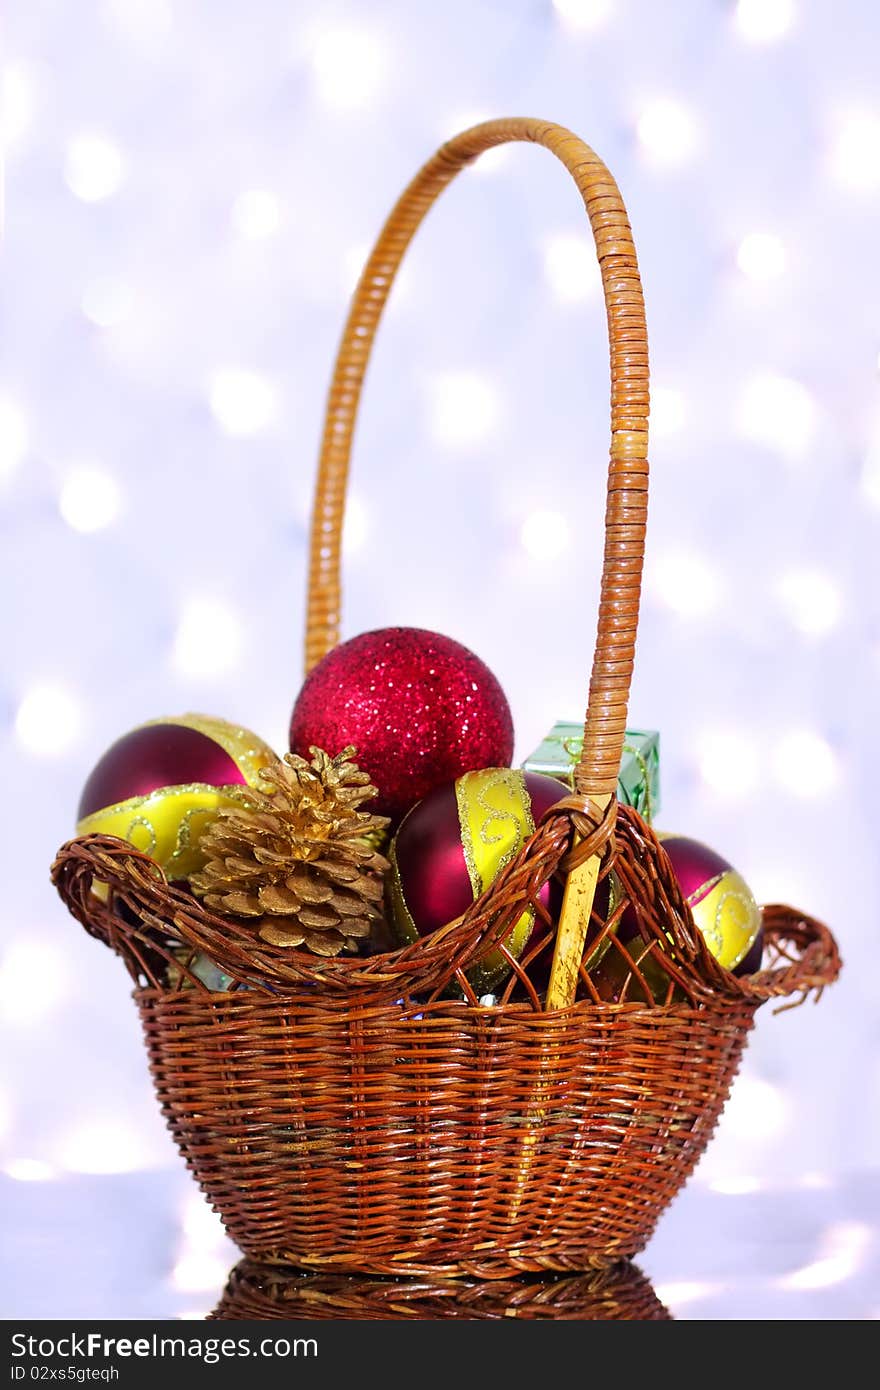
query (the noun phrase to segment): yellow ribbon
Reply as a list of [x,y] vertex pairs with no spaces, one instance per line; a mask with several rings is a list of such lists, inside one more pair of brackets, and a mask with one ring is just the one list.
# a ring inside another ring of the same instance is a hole
[[248,788],[242,785],[216,786],[198,783],[160,788],[147,795],[132,798],[96,812],[80,821],[77,826],[77,835],[98,834],[112,835],[127,841],[137,849],[149,855],[164,868],[170,880],[182,880],[203,866],[205,860],[199,849],[201,834],[216,817],[217,810],[248,802]]
[[[517,853],[526,839],[535,829],[530,798],[522,769],[493,769],[471,771],[458,779],[455,786],[462,845],[474,899],[478,898]],[[501,950],[493,949],[468,971],[469,979],[481,993],[490,990],[508,971],[509,967]],[[517,959],[521,954],[531,934],[535,916],[534,909],[529,908],[519,918],[505,940],[506,949]]]

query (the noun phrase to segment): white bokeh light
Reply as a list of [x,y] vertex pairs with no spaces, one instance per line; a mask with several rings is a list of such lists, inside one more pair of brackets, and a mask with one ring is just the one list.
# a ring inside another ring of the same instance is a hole
[[560,512],[548,509],[537,509],[524,519],[520,531],[520,540],[523,548],[534,560],[549,561],[557,558],[567,550],[571,543],[571,529],[568,519]]
[[11,60],[3,65],[0,75],[0,149],[8,156],[23,141],[33,122],[38,105],[39,78],[37,74],[29,64],[21,60]]
[[56,1146],[55,1159],[64,1171],[86,1174],[103,1175],[132,1172],[144,1167],[149,1162],[149,1154],[139,1130],[129,1123],[110,1116],[98,1116],[79,1122],[62,1136]]
[[206,1293],[219,1291],[225,1283],[229,1268],[229,1257],[202,1250],[184,1250],[171,1272],[171,1283],[176,1290],[185,1293]]
[[859,1222],[847,1221],[832,1224],[823,1233],[816,1259],[807,1265],[777,1280],[777,1286],[787,1291],[812,1291],[832,1287],[856,1276],[862,1268],[876,1237],[872,1227]]
[[120,33],[140,44],[163,41],[170,36],[173,28],[172,0],[103,0],[104,8],[108,18],[115,24]]
[[786,1091],[766,1080],[745,1072],[736,1079],[724,1112],[724,1126],[735,1138],[752,1143],[768,1144],[774,1142],[788,1129],[792,1117],[790,1104]]
[[831,172],[835,180],[842,188],[852,192],[873,192],[880,188],[880,115],[877,111],[861,109],[840,113],[837,118],[830,151]]
[[720,1176],[707,1183],[710,1190],[721,1195],[737,1196],[753,1194],[762,1190],[763,1186],[761,1179],[754,1176],[744,1174],[740,1175],[733,1174],[728,1176]]
[[82,465],[74,468],[65,477],[60,489],[58,503],[61,516],[70,528],[81,533],[91,533],[106,528],[118,517],[121,504],[121,494],[116,478],[97,466]]
[[475,371],[450,371],[436,374],[427,384],[428,428],[434,443],[453,449],[466,449],[487,439],[497,428],[502,413],[498,389],[489,378]]
[[171,1275],[172,1285],[181,1292],[190,1293],[215,1292],[225,1281],[230,1261],[235,1252],[219,1217],[211,1208],[200,1193],[190,1193],[185,1199],[181,1210],[183,1239],[181,1248]]
[[783,274],[787,265],[787,255],[785,247],[781,239],[773,233],[762,231],[755,231],[745,235],[739,243],[736,257],[738,268],[748,278],[759,283],[770,282]]
[[649,563],[646,573],[646,586],[657,600],[683,618],[703,618],[716,607],[719,597],[720,585],[717,571],[703,555],[693,551],[674,549],[659,553]]
[[374,106],[386,84],[389,68],[389,59],[386,47],[375,32],[361,28],[340,26],[321,30],[312,39],[310,56],[316,93],[321,104],[333,111],[348,113]]
[[685,424],[687,412],[684,394],[676,388],[661,386],[651,388],[650,417],[650,432],[654,438],[666,438],[680,432]]
[[794,0],[737,0],[734,21],[737,30],[747,41],[759,44],[776,42],[790,32],[796,19],[796,9]]
[[553,0],[553,8],[564,27],[574,32],[589,32],[599,27],[610,17],[612,10],[612,0]]
[[200,1192],[187,1193],[182,1205],[182,1227],[186,1244],[191,1249],[214,1251],[224,1246],[228,1239],[220,1217],[210,1206]]
[[82,726],[82,713],[80,704],[72,692],[60,685],[41,683],[26,691],[17,708],[15,719],[15,733],[18,744],[28,753],[39,758],[50,758],[66,754],[76,742]]
[[639,142],[647,158],[659,168],[672,169],[684,166],[696,156],[700,143],[700,132],[696,116],[685,103],[673,97],[658,97],[645,104],[638,115],[636,129]]
[[10,1158],[3,1165],[2,1170],[8,1178],[14,1181],[23,1182],[35,1182],[52,1181],[58,1176],[57,1171],[53,1166],[44,1160],[30,1157]]
[[842,610],[842,598],[838,582],[827,572],[807,567],[798,567],[787,571],[781,575],[776,585],[776,594],[781,607],[795,628],[808,636],[821,637],[826,635],[838,625]]
[[740,432],[746,439],[767,447],[792,460],[797,460],[806,454],[812,441],[816,425],[816,407],[813,397],[803,384],[793,379],[773,373],[764,373],[754,377],[746,386],[740,398],[737,421]]
[[104,201],[114,195],[122,185],[125,175],[125,160],[117,144],[108,135],[97,133],[81,133],[71,139],[67,148],[64,173],[66,183],[76,197],[87,203]]
[[758,789],[760,778],[760,760],[754,738],[743,729],[720,727],[705,729],[697,735],[696,744],[699,770],[702,782],[722,800],[744,801]]
[[222,600],[207,596],[195,596],[184,602],[173,643],[173,661],[177,671],[190,678],[212,678],[226,674],[240,663],[243,646],[243,624],[238,611]]
[[80,302],[83,316],[98,328],[113,328],[127,320],[132,308],[134,297],[131,287],[123,280],[107,276],[102,276],[90,282],[84,287]]
[[681,1281],[668,1281],[657,1285],[654,1290],[657,1298],[673,1313],[689,1305],[717,1294],[721,1287],[717,1282],[702,1280]]
[[27,418],[20,404],[11,396],[2,393],[0,397],[0,485],[10,479],[19,468],[27,452],[29,441],[29,434]]
[[602,292],[601,274],[594,243],[589,235],[563,232],[549,235],[544,241],[543,252],[544,275],[553,296],[559,302],[565,304],[577,304],[597,298]]
[[12,941],[0,955],[0,1019],[13,1026],[40,1025],[52,1015],[71,990],[71,980],[69,968],[63,954],[55,947],[38,939],[21,939]]
[[277,417],[277,396],[273,385],[261,373],[238,367],[222,367],[213,372],[209,386],[209,399],[212,412],[221,429],[232,437],[246,437],[256,435],[266,430]]
[[782,734],[773,751],[771,764],[775,780],[782,789],[799,798],[816,799],[823,797],[833,790],[838,778],[838,764],[834,751],[826,739],[815,729],[793,727]]
[[251,189],[243,192],[236,198],[231,211],[232,226],[237,235],[246,240],[264,240],[273,236],[279,231],[281,224],[281,207],[279,198],[275,193],[264,189]]
[[799,1186],[807,1190],[816,1190],[818,1191],[829,1190],[834,1186],[834,1182],[828,1174],[818,1170],[808,1170],[802,1174],[799,1180]]

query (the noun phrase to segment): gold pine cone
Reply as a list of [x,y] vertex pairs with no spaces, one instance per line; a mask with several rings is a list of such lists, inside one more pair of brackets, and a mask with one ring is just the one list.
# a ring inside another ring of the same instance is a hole
[[334,757],[313,746],[311,762],[293,753],[261,770],[261,787],[248,792],[248,804],[224,808],[201,836],[200,847],[206,858],[205,866],[190,878],[191,887],[209,907],[225,915],[252,919],[259,938],[275,946],[303,947],[319,955],[334,956],[345,950],[353,952],[383,918],[384,875],[389,863],[375,848],[376,839],[388,826],[388,820],[360,808],[377,794],[368,774],[355,765],[351,746]]

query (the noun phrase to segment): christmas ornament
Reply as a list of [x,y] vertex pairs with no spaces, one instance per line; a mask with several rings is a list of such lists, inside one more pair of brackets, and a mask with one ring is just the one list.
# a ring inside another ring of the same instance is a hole
[[661,834],[660,838],[697,924],[713,956],[728,970],[734,970],[750,952],[761,930],[761,913],[751,891],[739,873],[715,851],[698,841],[677,835]]
[[738,977],[754,974],[761,970],[763,958],[764,944],[763,926],[758,933],[752,946],[741,962],[734,968],[733,973]]
[[343,949],[356,950],[358,940],[369,938],[373,924],[382,919],[383,875],[389,864],[366,838],[385,826],[386,820],[360,808],[376,796],[368,776],[352,760],[354,749],[349,747],[333,758],[314,746],[311,763],[294,753],[261,769],[260,789],[249,794],[248,805],[223,808],[201,837],[205,868],[190,877],[190,887],[220,914],[253,919],[254,932],[268,944],[304,948],[322,956],[338,955]]
[[[708,846],[685,836],[658,834],[699,928],[713,956],[735,974],[751,973],[760,968],[763,940],[760,909],[744,880],[730,864]],[[669,977],[663,967],[662,948],[656,942],[652,945],[643,941],[631,907],[625,911],[616,935],[637,969],[633,970],[626,956],[614,946],[591,973],[591,979],[601,998],[614,1002],[664,1002],[669,994]]]
[[312,744],[333,749],[352,744],[357,748],[359,762],[379,789],[375,810],[396,822],[429,792],[471,770],[510,764],[513,752],[513,726],[508,702],[496,678],[474,653],[447,637],[421,629],[398,627],[369,632],[337,646],[309,674],[296,702],[290,728],[290,750],[303,755]]
[[[458,918],[494,879],[501,868],[511,861],[544,813],[566,794],[566,788],[556,780],[517,769],[494,768],[468,772],[452,783],[434,790],[404,817],[390,848],[389,907],[392,923],[401,940],[412,941]],[[495,948],[468,970],[468,977],[478,993],[488,993],[510,970],[502,953]],[[520,958],[534,927],[535,910],[528,910],[517,920],[504,944],[515,958]],[[541,901],[553,912],[550,883],[541,888]]]
[[221,807],[239,804],[256,781],[262,768],[277,758],[273,751],[253,733],[220,719],[190,713],[180,717],[152,721],[129,732],[112,745],[96,764],[83,789],[78,811],[77,835],[99,833],[117,836],[152,856],[173,880],[185,878],[203,863],[198,844],[203,830]]

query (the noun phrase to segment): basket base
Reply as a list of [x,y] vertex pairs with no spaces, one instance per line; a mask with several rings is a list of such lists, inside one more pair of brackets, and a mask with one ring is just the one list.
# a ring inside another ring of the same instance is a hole
[[460,1248],[446,1252],[433,1245],[427,1251],[401,1251],[385,1256],[348,1251],[324,1255],[289,1249],[244,1251],[250,1261],[272,1268],[294,1270],[303,1273],[390,1278],[499,1281],[530,1274],[539,1275],[589,1274],[611,1271],[641,1253],[651,1233],[647,1231],[640,1239],[617,1243],[604,1250],[582,1246],[560,1248],[558,1243],[504,1249],[489,1242],[465,1252]]
[[550,1275],[489,1280],[473,1279],[372,1279],[340,1275],[314,1274],[245,1259],[232,1271],[219,1304],[209,1316],[211,1320],[373,1320],[440,1319],[671,1320],[671,1316],[639,1269],[625,1261],[603,1271],[572,1275]]

